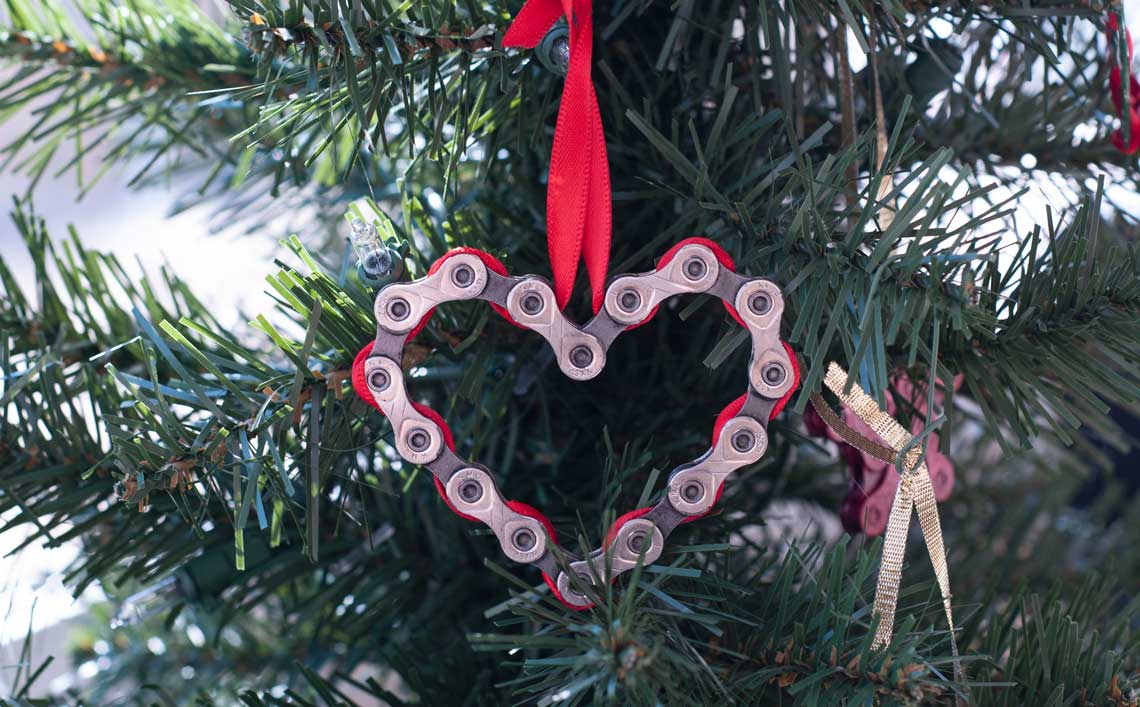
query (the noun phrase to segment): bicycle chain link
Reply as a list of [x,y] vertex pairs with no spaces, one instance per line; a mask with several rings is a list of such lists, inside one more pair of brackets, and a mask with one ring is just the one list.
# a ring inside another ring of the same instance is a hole
[[[767,449],[767,424],[798,385],[798,369],[789,349],[778,339],[784,298],[771,280],[736,275],[727,254],[705,239],[687,239],[670,251],[652,272],[617,276],[607,288],[602,309],[582,327],[563,316],[548,281],[533,275],[514,277],[497,272],[489,263],[502,267],[490,256],[471,249],[460,249],[442,257],[425,278],[388,285],[375,296],[377,336],[363,363],[363,380],[376,405],[391,423],[399,456],[432,472],[448,504],[460,515],[489,525],[509,559],[539,567],[558,598],[571,609],[592,607],[586,589],[642,564],[650,565],[660,557],[667,537],[679,524],[711,512],[726,478],[739,468],[758,462]],[[551,346],[561,371],[575,380],[590,380],[604,369],[607,349],[622,331],[645,323],[662,303],[679,294],[705,293],[718,297],[749,333],[752,346],[746,396],[726,408],[711,448],[698,458],[672,470],[666,491],[654,506],[629,513],[614,522],[604,544],[583,558],[559,546],[545,517],[527,505],[504,500],[489,469],[458,456],[449,445],[437,414],[410,401],[401,364],[403,347],[439,304],[460,300],[484,299],[516,324],[541,334]]]

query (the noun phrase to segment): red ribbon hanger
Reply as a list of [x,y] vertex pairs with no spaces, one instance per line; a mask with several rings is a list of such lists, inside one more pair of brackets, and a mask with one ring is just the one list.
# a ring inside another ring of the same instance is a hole
[[[1109,13],[1106,30],[1110,45],[1110,53],[1112,64],[1109,77],[1110,93],[1115,108],[1122,121],[1128,121],[1130,127],[1128,144],[1124,143],[1124,129],[1116,130],[1110,138],[1119,151],[1129,155],[1136,153],[1140,148],[1140,82],[1132,71],[1129,76],[1130,100],[1126,111],[1123,102],[1123,87],[1121,67],[1116,60],[1115,46],[1119,25],[1118,16],[1114,13]],[[1125,61],[1131,63],[1133,55],[1132,37],[1126,28],[1125,33],[1126,42]]]
[[554,135],[547,194],[547,213],[548,249],[554,282],[554,291],[560,308],[566,307],[572,293],[580,258],[584,259],[591,287],[593,311],[597,312],[602,306],[609,259],[612,222],[609,168],[601,117],[591,76],[592,60],[592,0],[527,0],[503,38],[503,47],[535,48],[562,15],[566,16],[569,28],[569,63]]

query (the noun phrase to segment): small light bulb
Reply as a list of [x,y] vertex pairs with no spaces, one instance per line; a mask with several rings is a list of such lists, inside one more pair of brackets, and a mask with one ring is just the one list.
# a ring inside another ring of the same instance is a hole
[[375,227],[359,219],[354,219],[351,224],[350,242],[362,268],[367,275],[374,277],[384,276],[390,272],[393,264],[391,252],[381,240],[380,236]]
[[173,606],[179,598],[176,583],[176,579],[172,574],[161,580],[127,597],[120,606],[118,611],[112,618],[110,622],[110,628],[117,629],[130,624],[139,623]]

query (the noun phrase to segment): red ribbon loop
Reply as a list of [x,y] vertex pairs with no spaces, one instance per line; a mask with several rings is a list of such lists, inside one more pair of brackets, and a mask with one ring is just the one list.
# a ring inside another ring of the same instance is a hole
[[[1109,78],[1110,93],[1115,109],[1121,120],[1129,123],[1129,141],[1125,145],[1123,129],[1115,131],[1111,137],[1114,146],[1123,153],[1130,155],[1140,150],[1140,84],[1134,72],[1129,71],[1129,104],[1126,111],[1123,102],[1123,85],[1121,68],[1116,59],[1115,44],[1119,26],[1118,16],[1114,13],[1109,13],[1106,30],[1110,45],[1111,66]],[[1133,56],[1132,37],[1126,28],[1125,33],[1126,42],[1125,61],[1131,63]]]
[[547,215],[548,247],[557,301],[561,309],[566,306],[572,293],[580,258],[584,260],[591,287],[593,311],[597,312],[602,307],[608,266],[612,224],[609,168],[601,117],[591,76],[592,62],[592,0],[527,0],[503,38],[503,47],[533,48],[538,45],[560,16],[565,15],[569,26],[569,62],[553,142],[547,194]]

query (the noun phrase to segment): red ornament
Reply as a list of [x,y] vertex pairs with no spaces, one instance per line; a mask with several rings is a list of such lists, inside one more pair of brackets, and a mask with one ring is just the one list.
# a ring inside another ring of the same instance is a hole
[[[572,588],[575,581],[592,582],[603,574],[594,562],[603,557],[615,564],[606,571],[613,577],[638,565],[658,560],[668,533],[681,524],[706,516],[719,500],[726,477],[745,464],[756,463],[767,448],[766,423],[780,413],[800,383],[798,363],[790,347],[778,339],[783,300],[777,286],[769,280],[736,276],[731,258],[715,242],[691,237],[669,252],[650,273],[620,275],[609,286],[602,311],[584,326],[575,324],[559,311],[553,289],[538,276],[509,277],[503,264],[488,254],[468,247],[444,254],[420,280],[391,284],[379,292],[373,307],[378,323],[376,340],[362,347],[352,367],[352,384],[360,398],[389,418],[397,451],[407,462],[424,465],[432,474],[437,490],[449,508],[463,518],[487,524],[498,537],[508,558],[538,566],[555,596],[572,610],[589,608],[589,597]],[[542,513],[527,504],[501,497],[490,471],[457,455],[453,434],[441,414],[409,396],[402,366],[404,346],[425,326],[438,304],[459,300],[484,299],[513,324],[539,333],[549,342],[564,373],[576,380],[594,379],[605,367],[606,351],[620,333],[651,319],[660,304],[680,294],[705,292],[719,297],[729,312],[753,337],[753,354],[748,368],[749,392],[725,406],[713,427],[710,450],[671,474],[668,489],[653,506],[637,509],[619,517],[607,534],[602,548],[581,558],[551,549],[558,544],[554,529]],[[571,559],[567,570],[557,566],[559,556]]]
[[[1123,100],[1123,84],[1121,67],[1116,61],[1116,52],[1111,50],[1115,45],[1119,27],[1118,16],[1114,13],[1109,13],[1106,30],[1109,41],[1112,65],[1109,76],[1110,93],[1116,112],[1123,122],[1127,121],[1130,127],[1128,144],[1124,143],[1124,129],[1119,129],[1112,134],[1111,139],[1115,147],[1124,154],[1135,154],[1140,148],[1140,84],[1134,72],[1129,72],[1129,102],[1126,112]],[[1126,28],[1125,32],[1126,44],[1126,61],[1131,63],[1133,55],[1132,37]]]
[[[812,408],[805,412],[805,423],[809,434],[830,439],[839,444],[839,455],[847,462],[850,475],[848,494],[840,506],[840,514],[845,530],[852,533],[861,532],[872,538],[885,532],[899,477],[896,467],[872,456],[845,442]],[[887,412],[893,417],[897,412],[896,397],[916,415],[910,432],[917,435],[923,428],[926,409],[926,393],[924,387],[916,386],[904,375],[893,378],[891,388],[886,393]],[[952,462],[939,451],[939,436],[935,433],[930,435],[925,459],[936,498],[940,503],[948,498],[954,486],[954,468]],[[841,412],[842,421],[865,438],[881,443],[885,443],[863,420],[845,407]],[[935,406],[941,406],[943,399],[942,391],[935,389]],[[959,376],[954,381],[955,390],[961,385],[963,377]]]

